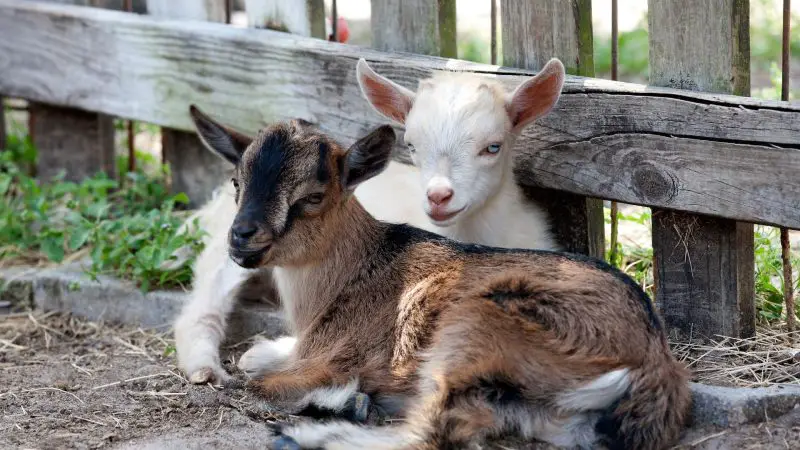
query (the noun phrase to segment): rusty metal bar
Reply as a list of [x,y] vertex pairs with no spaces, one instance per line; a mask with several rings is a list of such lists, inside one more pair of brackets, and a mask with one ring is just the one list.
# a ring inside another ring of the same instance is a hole
[[611,34],[612,43],[611,48],[611,76],[612,80],[618,80],[618,0],[612,0],[611,4],[612,12],[611,11],[612,16],[611,27],[612,27]]
[[[618,80],[618,0],[612,0],[611,5],[612,13],[611,28],[611,80]],[[610,236],[609,259],[612,264],[616,264],[618,255],[617,251],[619,230],[619,206],[616,201],[612,201],[610,207]]]
[[[794,307],[793,277],[791,261],[791,246],[789,236],[789,230],[786,228],[780,228],[783,272],[783,290],[787,321],[787,328],[790,333],[794,331],[795,327],[795,305]],[[782,78],[781,99],[784,101],[789,101],[790,93],[790,32],[791,0],[783,0],[783,25],[782,48]]]
[[497,64],[497,0],[490,0],[491,5],[490,34],[491,32],[490,45],[490,63],[493,65]]
[[332,32],[330,40],[334,42],[338,42],[338,19],[337,0],[332,0],[332,17],[331,15]]

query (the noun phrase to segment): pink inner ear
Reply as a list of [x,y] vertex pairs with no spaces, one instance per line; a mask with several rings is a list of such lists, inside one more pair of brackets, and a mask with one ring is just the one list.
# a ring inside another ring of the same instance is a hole
[[547,73],[541,77],[537,76],[516,92],[508,106],[508,112],[514,128],[518,131],[533,121],[549,112],[555,104],[560,94],[561,86],[561,78],[558,73]]
[[393,87],[374,78],[367,76],[363,78],[363,86],[370,101],[376,109],[391,119],[404,124],[407,113],[411,110],[412,102],[410,98],[396,91]]

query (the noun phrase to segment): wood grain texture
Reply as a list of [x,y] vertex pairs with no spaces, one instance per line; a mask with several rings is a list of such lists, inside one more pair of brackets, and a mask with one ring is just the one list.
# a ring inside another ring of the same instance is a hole
[[2,96],[0,96],[0,151],[4,150],[6,145],[6,136],[7,130],[6,132],[5,109],[5,105],[4,100]]
[[[230,177],[230,168],[206,149],[194,131],[187,132],[182,130],[162,127],[161,134],[163,160],[170,165],[171,181],[170,186],[172,193],[184,192],[190,199],[189,207],[197,208],[212,198],[214,189]],[[155,17],[171,19],[181,19],[225,23],[225,0],[147,0],[148,13]]]
[[[654,209],[652,226],[655,267],[657,274],[656,292],[657,302],[672,335],[712,337],[718,335],[746,337],[755,333],[753,224],[687,213]],[[749,94],[749,2],[745,0],[716,0],[710,1],[678,0],[667,2],[651,0],[649,6],[651,83],[684,89],[743,94]],[[720,155],[719,159],[730,158],[728,172],[734,174],[733,168],[749,164],[760,165],[771,159],[769,154],[752,149],[750,161],[740,160],[741,153]],[[653,176],[654,194],[670,192],[669,180]],[[777,198],[782,192],[765,193],[765,198]],[[662,157],[669,157],[670,151],[665,149],[657,152]],[[728,187],[719,186],[716,190],[724,195]],[[704,170],[695,165],[688,170]]]
[[[577,0],[554,2],[547,0],[502,0],[501,11],[503,42],[503,60],[505,65],[537,70],[553,57],[561,59],[569,73],[577,75],[594,76],[592,51],[593,41],[591,18],[591,2],[587,0]],[[534,190],[528,190],[528,198],[537,202],[548,211],[555,237],[565,250],[602,258],[604,254],[604,222],[602,200],[589,198],[572,193],[552,190],[543,190],[537,194]],[[527,170],[517,170],[520,180],[531,181]],[[534,124],[532,133],[538,133]]]
[[[263,30],[234,29],[223,25],[162,20],[110,11],[9,0],[0,0],[0,94],[106,113],[189,131],[193,130],[187,111],[191,102],[249,133],[270,122],[296,117],[314,122],[347,145],[383,121],[361,97],[355,78],[356,59],[364,56],[375,70],[410,88],[436,70],[465,70],[497,78],[510,90],[534,72],[410,54],[387,53]],[[786,175],[800,173],[800,105],[719,94],[684,91],[570,76],[555,110],[519,138],[519,169],[530,186],[565,190],[582,195],[646,205],[800,228],[800,177]],[[675,188],[668,196],[648,188],[649,175],[636,187],[628,181],[648,166]]]
[[[112,117],[105,114],[51,105],[46,101],[42,103],[31,102],[29,106],[29,122],[31,139],[37,148],[36,174],[43,179],[48,179],[65,170],[67,180],[78,181],[102,171],[112,178],[116,178],[114,135],[115,131]],[[106,0],[44,0],[51,3],[102,8],[114,8],[114,4],[107,4]]]
[[29,103],[29,112],[35,116],[31,133],[38,151],[37,176],[43,180],[48,180],[62,171],[66,172],[65,180],[80,181],[101,171],[112,177],[116,175],[114,151],[114,135],[115,131],[112,117],[102,114],[38,103]]
[[[425,55],[440,55],[444,49],[451,54],[456,47],[455,24],[455,2],[451,0],[371,0],[371,16],[372,46],[379,50],[387,51],[402,48],[409,52]],[[440,29],[440,10],[446,26]]]
[[504,65],[533,69],[541,68],[550,58],[557,57],[562,60],[568,73],[583,76],[594,76],[593,51],[593,31],[591,19],[591,0],[564,0],[560,1],[542,0],[500,0],[503,59]]

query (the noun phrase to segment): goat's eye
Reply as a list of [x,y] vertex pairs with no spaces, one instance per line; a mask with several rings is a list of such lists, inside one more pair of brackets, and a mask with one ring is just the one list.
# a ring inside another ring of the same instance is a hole
[[321,193],[315,193],[307,196],[303,198],[303,201],[310,204],[317,204],[321,203],[324,197],[325,196]]
[[490,154],[491,155],[495,155],[500,152],[501,146],[501,144],[492,144],[488,146],[487,146],[482,153]]
[[407,144],[406,143],[407,147],[408,148],[410,153],[413,154],[417,151],[416,150],[414,146],[412,144],[408,143]]
[[234,190],[235,188],[238,192],[239,186],[238,182],[236,178],[232,178],[231,181],[234,188]]

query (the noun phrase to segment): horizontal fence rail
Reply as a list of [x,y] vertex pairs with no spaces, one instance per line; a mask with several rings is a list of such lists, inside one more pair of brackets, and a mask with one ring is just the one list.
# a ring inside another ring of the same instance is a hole
[[[0,0],[0,94],[144,121],[175,129],[192,130],[187,107],[193,102],[228,123],[251,132],[272,121],[300,117],[318,124],[346,144],[383,121],[361,97],[355,78],[355,62],[364,56],[377,71],[410,88],[436,70],[463,70],[497,78],[510,89],[534,72],[403,53],[389,53],[264,30],[240,29],[213,23],[165,20],[108,10],[13,0]],[[630,203],[711,215],[751,222],[800,227],[800,106],[733,96],[708,94],[569,76],[561,99],[553,113],[528,130],[519,141],[517,173],[522,183]]]

